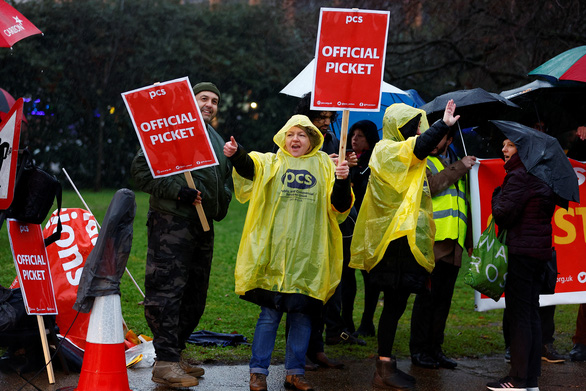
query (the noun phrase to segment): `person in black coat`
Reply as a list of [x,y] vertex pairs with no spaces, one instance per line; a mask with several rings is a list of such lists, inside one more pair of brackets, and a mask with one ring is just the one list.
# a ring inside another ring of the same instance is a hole
[[514,143],[507,138],[503,143],[506,175],[502,185],[494,190],[492,201],[492,213],[499,230],[507,229],[506,244],[508,248],[508,271],[505,289],[506,302],[510,317],[511,359],[511,368],[508,376],[496,382],[486,384],[489,390],[508,389],[536,389],[541,370],[541,324],[539,314],[539,296],[541,289],[544,265],[552,256],[552,227],[551,222],[557,199],[553,191],[547,184],[537,177],[528,173],[520,158]]
[[[364,198],[370,175],[369,163],[373,148],[380,139],[376,124],[368,120],[362,120],[355,123],[350,127],[348,135],[348,146],[357,156],[357,165],[350,168],[350,176],[355,199],[354,206],[358,212]],[[373,320],[380,292],[378,289],[374,289],[369,282],[369,274],[362,269],[365,290],[364,309],[360,324],[354,335],[359,336],[375,336],[375,328]],[[355,269],[348,267],[348,262],[345,262],[342,277],[342,317],[348,329],[354,331],[353,310],[357,287],[355,273]],[[343,240],[351,240],[351,234],[348,239]]]

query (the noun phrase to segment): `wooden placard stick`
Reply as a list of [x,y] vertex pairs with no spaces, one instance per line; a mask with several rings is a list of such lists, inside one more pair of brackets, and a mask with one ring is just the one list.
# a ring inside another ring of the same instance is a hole
[[[340,141],[338,159],[338,166],[340,166],[345,159],[346,154],[347,140],[348,130],[349,114],[349,110],[343,110],[343,112],[340,133]],[[342,178],[337,178],[340,179]]]
[[36,315],[38,323],[40,335],[41,340],[44,354],[45,361],[47,369],[48,379],[50,384],[55,384],[55,379],[52,365],[51,360],[49,347],[47,339],[45,327],[43,317],[39,315]]
[[[204,230],[205,231],[209,231],[210,227],[208,223],[206,218],[205,213],[201,204],[196,204],[195,206],[201,223]],[[197,190],[190,172],[184,172],[185,177],[189,187],[195,190]]]

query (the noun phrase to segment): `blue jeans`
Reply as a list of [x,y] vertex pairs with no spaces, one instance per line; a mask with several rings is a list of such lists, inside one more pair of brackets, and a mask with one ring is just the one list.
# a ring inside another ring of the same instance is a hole
[[[277,332],[283,313],[266,307],[261,307],[261,312],[256,327],[252,347],[252,357],[249,365],[250,373],[259,373],[267,375],[275,342]],[[286,352],[285,363],[286,375],[304,375],[305,371],[305,358],[309,342],[311,331],[311,319],[309,315],[301,313],[288,313],[287,315],[290,322],[289,332],[286,343]]]

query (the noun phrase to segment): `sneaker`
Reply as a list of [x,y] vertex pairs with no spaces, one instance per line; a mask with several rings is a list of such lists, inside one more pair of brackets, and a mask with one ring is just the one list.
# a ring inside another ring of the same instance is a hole
[[182,359],[179,363],[180,367],[184,370],[184,372],[191,376],[196,377],[201,377],[205,374],[205,370],[203,368],[193,365],[186,361]]
[[539,391],[538,385],[538,381],[536,377],[534,378],[528,378],[527,381],[526,386],[527,384],[527,391]]
[[542,346],[542,360],[552,363],[561,363],[565,362],[565,357],[558,353],[555,348],[554,348],[552,343],[549,343]]
[[250,391],[267,391],[267,386],[266,375],[261,373],[251,373],[250,376]]
[[197,378],[189,375],[181,368],[179,362],[156,361],[152,373],[152,381],[161,384],[174,388],[180,388],[196,386],[199,384]]
[[508,376],[496,382],[492,382],[487,384],[487,390],[500,390],[505,389],[511,391],[527,391],[526,381],[522,380],[519,380],[509,376]]
[[504,359],[506,363],[510,363],[511,361],[511,354],[510,347],[506,347],[505,353],[504,355]]

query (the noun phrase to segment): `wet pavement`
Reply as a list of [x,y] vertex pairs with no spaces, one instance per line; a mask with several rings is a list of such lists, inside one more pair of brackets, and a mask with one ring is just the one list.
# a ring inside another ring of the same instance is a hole
[[[485,384],[506,375],[509,365],[504,362],[502,356],[473,359],[459,359],[457,368],[453,370],[442,369],[432,370],[412,366],[408,359],[399,359],[398,367],[416,377],[417,381],[416,391],[482,391],[486,389]],[[341,370],[333,369],[323,369],[306,373],[306,377],[314,386],[316,391],[373,390],[371,383],[374,367],[374,360],[346,361],[346,368]],[[586,390],[586,362],[577,363],[569,361],[561,364],[543,363],[539,387],[540,391]],[[182,390],[205,391],[237,391],[248,390],[248,365],[229,365],[203,364],[206,373],[197,387],[186,388]],[[79,373],[66,375],[59,370],[55,370],[56,383],[49,386],[46,372],[42,372],[37,378],[31,381],[37,388],[29,385],[16,373],[0,373],[0,391],[32,390],[53,391],[72,391],[78,383]],[[151,382],[150,368],[130,368],[128,372],[130,390],[138,391],[163,391],[172,389]],[[285,390],[283,385],[285,374],[283,365],[270,366],[270,374],[267,379],[269,391]],[[30,378],[34,374],[30,373],[23,376]]]

